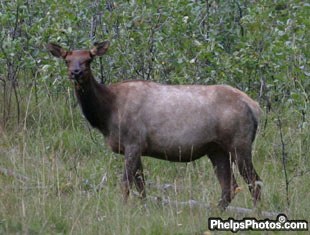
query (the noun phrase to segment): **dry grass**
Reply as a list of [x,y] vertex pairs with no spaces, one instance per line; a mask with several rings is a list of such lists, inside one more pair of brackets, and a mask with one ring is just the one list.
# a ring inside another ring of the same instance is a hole
[[[11,173],[0,172],[0,234],[199,234],[207,230],[207,218],[213,216],[241,218],[239,214],[232,212],[220,212],[215,207],[220,196],[220,188],[208,158],[202,158],[194,163],[184,164],[173,163],[147,158],[143,159],[146,177],[148,182],[147,191],[148,195],[162,197],[175,202],[187,201],[192,199],[209,206],[208,208],[183,206],[179,204],[162,204],[149,200],[144,204],[132,195],[128,205],[122,204],[119,183],[123,167],[123,157],[111,153],[104,144],[102,136],[94,130],[90,132],[77,107],[59,99],[45,98],[36,106],[29,106],[22,126],[12,125],[0,133],[0,168],[11,169]],[[264,182],[263,198],[260,209],[266,211],[284,211],[290,219],[305,219],[309,221],[310,199],[309,162],[309,130],[306,123],[302,130],[299,126],[298,116],[294,116],[294,112],[288,111],[282,115],[283,125],[283,137],[287,159],[289,181],[288,202],[283,171],[281,143],[278,128],[272,114],[268,115],[269,120],[266,130],[261,129],[254,148],[254,163]],[[252,208],[251,197],[243,180],[238,175],[237,180],[243,189],[234,199],[232,206]]]

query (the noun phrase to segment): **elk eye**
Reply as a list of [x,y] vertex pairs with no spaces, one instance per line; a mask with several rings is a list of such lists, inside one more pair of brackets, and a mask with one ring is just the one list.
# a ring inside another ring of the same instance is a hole
[[90,64],[92,60],[91,58],[86,60],[82,63],[86,64]]

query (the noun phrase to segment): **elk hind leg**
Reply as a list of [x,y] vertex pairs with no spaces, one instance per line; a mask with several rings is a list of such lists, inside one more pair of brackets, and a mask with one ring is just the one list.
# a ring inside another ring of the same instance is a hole
[[240,151],[236,151],[236,160],[239,171],[241,175],[244,179],[247,184],[248,184],[249,190],[253,198],[254,202],[254,206],[256,206],[257,202],[260,200],[261,196],[261,186],[262,182],[253,165],[252,160],[251,150],[246,151],[238,150]]

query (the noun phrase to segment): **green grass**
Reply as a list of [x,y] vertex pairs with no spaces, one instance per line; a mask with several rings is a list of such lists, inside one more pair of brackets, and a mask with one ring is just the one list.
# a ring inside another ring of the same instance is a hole
[[[123,204],[119,185],[123,168],[123,156],[114,154],[109,151],[100,133],[90,129],[72,98],[68,100],[68,93],[61,98],[44,97],[36,105],[33,100],[27,106],[27,98],[22,105],[24,120],[18,125],[14,124],[14,118],[0,133],[0,167],[12,170],[16,173],[26,176],[30,179],[25,182],[13,176],[0,175],[0,234],[201,234],[208,229],[207,222],[209,217],[213,216],[241,218],[238,214],[225,212],[221,213],[217,209],[195,208],[184,206],[161,205],[149,200],[145,204],[132,195],[128,204]],[[267,128],[260,128],[254,147],[254,164],[264,183],[261,210],[285,212],[290,219],[305,219],[309,221],[310,199],[309,123],[304,123],[304,128],[300,128],[301,118],[293,109],[281,112],[283,139],[287,156],[287,170],[289,181],[288,204],[286,195],[285,182],[282,160],[282,147],[279,129],[276,122],[277,113],[269,113]],[[147,195],[169,198],[173,201],[186,201],[193,199],[215,208],[220,195],[220,188],[210,162],[207,157],[190,164],[173,163],[144,157],[143,162],[148,185]],[[236,197],[231,205],[252,208],[252,200],[244,182],[238,174],[237,181],[243,189]],[[175,184],[174,188],[163,190],[161,186],[166,183]],[[99,187],[102,177],[105,177],[104,183]]]

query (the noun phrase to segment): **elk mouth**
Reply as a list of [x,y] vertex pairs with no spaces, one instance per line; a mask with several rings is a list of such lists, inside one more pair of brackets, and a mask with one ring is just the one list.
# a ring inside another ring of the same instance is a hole
[[74,81],[78,81],[82,80],[82,76],[78,75],[71,75],[70,74],[69,79]]

